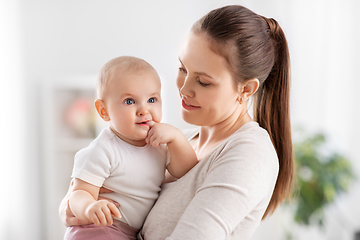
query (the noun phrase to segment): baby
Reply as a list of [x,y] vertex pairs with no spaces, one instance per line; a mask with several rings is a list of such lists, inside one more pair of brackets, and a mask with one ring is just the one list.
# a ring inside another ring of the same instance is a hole
[[[72,175],[74,187],[69,199],[69,205],[76,218],[94,223],[89,225],[68,227],[64,239],[102,239],[106,238],[123,239],[136,239],[137,233],[158,196],[165,174],[165,168],[174,178],[180,178],[190,170],[197,162],[196,154],[183,134],[176,128],[168,124],[160,123],[162,115],[161,104],[161,86],[160,79],[156,71],[149,63],[136,57],[122,56],[109,61],[101,68],[97,85],[97,92],[98,98],[95,102],[96,109],[100,117],[109,124],[89,146],[79,151],[75,156],[75,161]],[[107,200],[98,200],[99,190],[102,186],[113,192],[99,195],[119,203],[119,208]]]

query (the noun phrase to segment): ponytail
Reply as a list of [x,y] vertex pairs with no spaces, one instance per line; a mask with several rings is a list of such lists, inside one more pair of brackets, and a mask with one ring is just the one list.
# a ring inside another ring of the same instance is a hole
[[267,209],[263,217],[264,218],[269,214],[273,213],[278,205],[285,199],[290,197],[292,186],[292,177],[294,173],[294,165],[292,149],[289,101],[290,93],[290,68],[289,53],[286,39],[284,34],[277,22],[273,19],[264,18],[269,27],[269,33],[275,52],[275,56],[273,68],[267,78],[259,88],[254,100],[254,117],[261,127],[267,130],[273,143],[277,153],[279,161],[279,173],[273,194]]

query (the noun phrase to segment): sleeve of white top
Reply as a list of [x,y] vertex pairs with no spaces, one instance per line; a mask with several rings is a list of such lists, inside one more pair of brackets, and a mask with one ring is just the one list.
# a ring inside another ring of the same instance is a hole
[[105,179],[109,177],[111,170],[111,166],[112,152],[107,145],[100,142],[93,142],[92,144],[76,153],[74,162],[74,166],[72,176],[72,178],[78,178],[84,181],[94,185],[98,187],[101,187]]

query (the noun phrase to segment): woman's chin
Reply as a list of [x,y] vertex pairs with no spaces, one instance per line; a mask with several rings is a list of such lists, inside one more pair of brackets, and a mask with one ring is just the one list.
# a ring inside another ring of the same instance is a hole
[[192,125],[201,126],[201,125],[199,121],[199,117],[198,119],[196,116],[194,116],[185,110],[183,110],[182,113],[182,119],[187,123]]

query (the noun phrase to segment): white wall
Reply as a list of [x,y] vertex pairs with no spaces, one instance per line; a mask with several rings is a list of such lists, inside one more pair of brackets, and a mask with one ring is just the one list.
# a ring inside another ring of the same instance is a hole
[[5,2],[1,1],[0,6],[0,89],[1,114],[0,123],[0,181],[2,185],[1,191],[0,210],[2,217],[0,217],[0,239],[24,239],[26,235],[23,231],[18,231],[18,227],[13,223],[17,222],[20,226],[25,223],[24,219],[18,216],[28,217],[26,205],[26,194],[24,190],[25,170],[23,167],[25,154],[21,149],[23,148],[24,140],[21,135],[25,131],[23,101],[23,85],[22,72],[18,71],[21,67],[22,54],[19,48],[20,44],[20,32],[19,28],[21,23],[19,17],[19,1]]
[[[343,152],[352,159],[355,171],[360,175],[360,159],[357,153],[358,137],[360,133],[359,95],[357,90],[360,86],[357,71],[360,65],[358,57],[360,50],[357,44],[360,40],[358,15],[360,4],[358,0],[310,0],[301,1],[291,0],[264,0],[224,1],[208,0],[158,1],[80,0],[76,1],[14,0],[0,0],[0,31],[1,103],[12,101],[4,105],[1,114],[1,181],[7,183],[0,201],[5,210],[0,224],[0,239],[7,239],[34,239],[62,239],[61,234],[64,228],[59,221],[56,209],[46,209],[51,215],[44,213],[48,193],[43,191],[42,178],[46,159],[42,159],[46,139],[42,139],[44,120],[41,116],[41,89],[44,84],[77,76],[96,75],[99,68],[108,60],[119,55],[133,55],[143,58],[153,64],[163,78],[164,120],[179,127],[188,127],[181,119],[179,112],[180,106],[174,81],[178,65],[177,57],[182,43],[192,24],[211,9],[230,3],[240,3],[263,15],[277,19],[287,34],[292,62],[292,115],[294,125],[303,125],[308,129],[326,131],[334,148]],[[336,220],[330,221],[331,225],[323,236],[315,230],[298,233],[300,239],[308,239],[310,233],[318,239],[351,239],[352,230],[360,229],[359,183],[346,195],[337,202],[341,210],[331,209],[331,215],[352,222],[350,229],[344,229]],[[281,231],[281,211],[263,223],[254,239],[268,239]],[[20,231],[13,231],[19,222],[25,222]],[[61,199],[57,197],[52,205],[56,206]],[[17,137],[6,140],[13,132]],[[21,151],[14,150],[23,143]],[[6,117],[14,110],[13,118]],[[66,189],[59,189],[59,197]],[[4,166],[15,171],[5,171]],[[50,230],[45,228],[51,222]],[[336,229],[338,236],[331,230]]]

